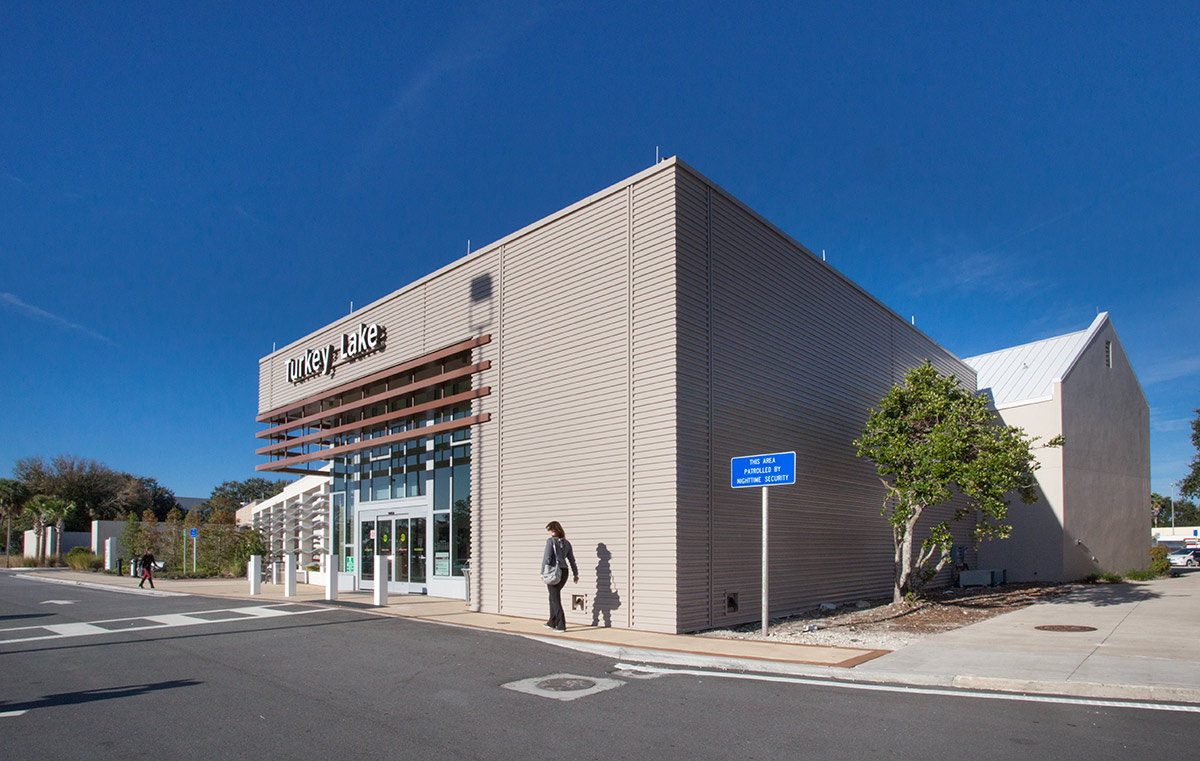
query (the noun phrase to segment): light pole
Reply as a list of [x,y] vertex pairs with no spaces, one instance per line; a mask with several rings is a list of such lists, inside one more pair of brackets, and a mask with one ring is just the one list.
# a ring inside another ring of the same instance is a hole
[[1171,507],[1171,516],[1172,536],[1175,532],[1175,505],[1180,484],[1180,480],[1172,483],[1173,489],[1173,493]]

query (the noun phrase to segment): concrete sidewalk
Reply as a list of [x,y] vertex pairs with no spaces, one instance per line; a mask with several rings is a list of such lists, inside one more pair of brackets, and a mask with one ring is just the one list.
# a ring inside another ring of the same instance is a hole
[[[1172,579],[1086,587],[1074,593],[927,639],[893,652],[886,651],[666,634],[572,625],[565,634],[550,634],[538,620],[468,611],[462,601],[422,596],[391,596],[387,607],[376,608],[369,593],[340,593],[338,602],[324,603],[322,587],[297,585],[298,595],[284,598],[282,586],[264,584],[261,596],[251,598],[246,580],[156,580],[158,590],[184,594],[335,605],[383,614],[515,634],[618,659],[672,665],[764,672],[857,681],[1116,699],[1200,703],[1200,653],[1196,635],[1200,630],[1200,571]],[[60,570],[37,570],[24,574],[60,582],[136,589],[138,579]]]

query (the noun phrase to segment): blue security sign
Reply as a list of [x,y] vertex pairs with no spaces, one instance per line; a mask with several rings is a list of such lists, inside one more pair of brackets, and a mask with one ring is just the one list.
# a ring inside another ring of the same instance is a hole
[[192,538],[196,538],[198,535],[198,529],[196,528],[190,528],[189,531],[189,537]]
[[784,452],[731,458],[731,487],[735,488],[789,485],[796,483],[796,452]]

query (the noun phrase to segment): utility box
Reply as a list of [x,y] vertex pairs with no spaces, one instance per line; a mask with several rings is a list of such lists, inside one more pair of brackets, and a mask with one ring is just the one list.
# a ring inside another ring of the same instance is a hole
[[1006,569],[991,569],[989,570],[966,570],[959,573],[959,587],[980,586],[995,586],[1005,583],[1006,577]]

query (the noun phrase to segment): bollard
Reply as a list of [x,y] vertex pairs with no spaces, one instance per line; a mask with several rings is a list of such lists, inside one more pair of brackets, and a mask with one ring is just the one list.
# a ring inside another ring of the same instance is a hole
[[292,597],[296,596],[297,567],[295,555],[287,554],[284,560],[285,564],[284,569],[284,593],[285,597]]
[[261,595],[262,568],[262,563],[263,559],[261,555],[251,555],[247,564],[247,575],[250,586],[250,595]]
[[328,601],[336,601],[338,597],[339,574],[335,567],[337,558],[330,555],[325,558],[327,571],[326,575],[325,598]]
[[374,559],[374,575],[375,581],[374,600],[374,604],[380,607],[387,606],[388,602],[388,582],[387,578],[388,572],[388,557],[383,555],[376,555]]

